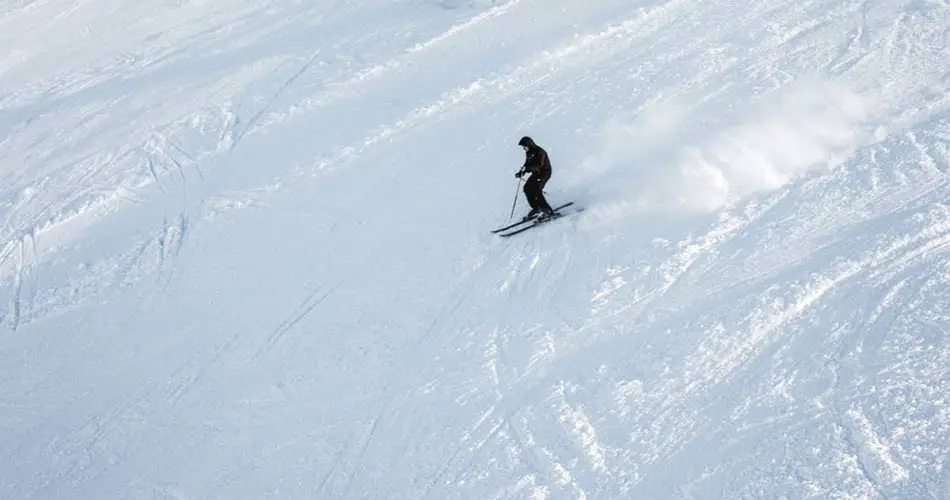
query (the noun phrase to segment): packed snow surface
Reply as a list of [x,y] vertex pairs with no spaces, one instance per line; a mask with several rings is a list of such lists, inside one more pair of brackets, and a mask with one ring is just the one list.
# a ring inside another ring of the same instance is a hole
[[[950,184],[950,4],[945,0],[7,0],[0,3],[0,499],[61,499],[940,499],[950,498]],[[549,151],[555,170],[546,197],[582,209],[508,239],[489,233],[526,209],[517,179],[523,134]]]

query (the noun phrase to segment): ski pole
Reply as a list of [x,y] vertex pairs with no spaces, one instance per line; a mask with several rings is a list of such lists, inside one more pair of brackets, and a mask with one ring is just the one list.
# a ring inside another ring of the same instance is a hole
[[519,176],[519,180],[516,187],[515,197],[514,198],[510,216],[509,217],[509,222],[513,216],[515,209],[518,197],[518,193],[520,190],[522,180]]

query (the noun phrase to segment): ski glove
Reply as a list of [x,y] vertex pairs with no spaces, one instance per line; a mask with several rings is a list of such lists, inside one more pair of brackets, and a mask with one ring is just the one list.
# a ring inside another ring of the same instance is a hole
[[523,176],[524,172],[522,169],[515,174],[515,177],[520,179]]

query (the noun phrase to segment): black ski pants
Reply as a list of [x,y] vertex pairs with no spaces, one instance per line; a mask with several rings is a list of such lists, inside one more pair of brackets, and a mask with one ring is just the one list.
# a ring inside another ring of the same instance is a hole
[[543,194],[543,188],[550,178],[537,175],[533,175],[526,181],[523,189],[529,204],[532,209],[536,209],[550,211],[551,209]]

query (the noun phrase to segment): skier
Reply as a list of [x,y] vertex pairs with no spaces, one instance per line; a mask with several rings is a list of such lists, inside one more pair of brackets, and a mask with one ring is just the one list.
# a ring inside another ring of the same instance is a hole
[[546,151],[537,145],[532,138],[526,136],[521,138],[518,144],[523,147],[526,155],[525,163],[516,175],[519,179],[526,173],[532,174],[525,183],[523,191],[532,210],[522,220],[527,220],[540,214],[544,217],[550,217],[555,214],[543,195],[543,188],[551,177],[552,169],[550,160]]

